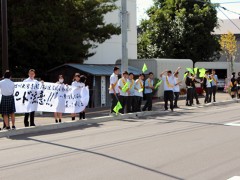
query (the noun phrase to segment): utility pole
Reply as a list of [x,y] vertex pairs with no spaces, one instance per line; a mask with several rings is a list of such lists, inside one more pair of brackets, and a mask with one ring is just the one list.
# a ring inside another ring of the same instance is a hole
[[127,5],[127,0],[121,0],[121,27],[122,43],[122,55],[121,66],[121,70],[122,72],[127,71],[128,71],[128,51],[127,46],[128,36],[127,38],[128,34],[127,35],[128,31],[127,26],[128,22],[128,18]]
[[8,59],[8,31],[7,14],[7,0],[1,0],[1,8],[2,24],[2,73],[3,75],[8,68],[9,70]]

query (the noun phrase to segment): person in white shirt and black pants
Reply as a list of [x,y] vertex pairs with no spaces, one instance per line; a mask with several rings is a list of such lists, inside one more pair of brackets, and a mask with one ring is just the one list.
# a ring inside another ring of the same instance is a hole
[[180,86],[181,80],[180,82],[178,78],[179,72],[178,72],[174,74],[174,86],[173,90],[174,94],[174,108],[179,108],[179,106],[177,104],[179,98],[180,90]]
[[2,97],[0,107],[0,112],[3,116],[4,121],[7,130],[10,130],[9,119],[9,114],[11,117],[12,125],[12,129],[16,129],[15,124],[15,110],[16,112],[15,106],[14,95],[13,97],[14,91],[14,83],[10,80],[11,76],[11,73],[8,71],[6,71],[4,75],[4,79],[0,81],[0,86]]
[[[123,92],[122,88],[124,87],[128,80],[128,73],[126,70],[124,73],[123,71],[122,78],[118,80],[118,86],[120,94],[119,96],[119,100],[121,104],[122,108],[119,112],[122,114],[124,114],[125,108],[126,104],[127,106],[128,94],[128,90],[129,90],[128,88],[126,92]],[[128,87],[129,89],[129,86]]]
[[110,82],[109,93],[111,97],[111,108],[110,113],[114,113],[113,108],[114,110],[114,108],[117,104],[118,100],[118,96],[119,92],[118,86],[117,83],[118,85],[118,80],[119,68],[116,66],[115,68],[114,66],[113,73],[110,77]]
[[[173,99],[174,97],[173,90],[175,82],[174,81],[174,74],[175,74],[179,71],[180,67],[174,72],[176,73],[172,74],[173,73],[169,70],[166,70],[161,73],[160,76],[161,77],[164,84],[164,98],[165,106],[164,104],[165,110],[166,112],[168,109],[168,101],[170,101],[170,108],[172,112],[174,107],[173,104]],[[163,75],[166,73],[167,73],[167,75]]]
[[143,79],[144,81],[145,76],[144,74],[140,74],[139,77],[140,78],[135,81],[135,91],[134,93],[136,102],[134,111],[136,112],[140,112],[141,111],[141,107],[143,96],[144,84]]

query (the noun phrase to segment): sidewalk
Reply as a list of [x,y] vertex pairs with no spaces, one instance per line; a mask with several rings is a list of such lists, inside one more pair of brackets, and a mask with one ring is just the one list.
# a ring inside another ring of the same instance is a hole
[[[53,113],[45,113],[42,115],[40,115],[37,111],[35,118],[35,122],[36,126],[43,125],[45,125],[55,123],[55,121]],[[102,108],[93,108],[87,109],[86,113],[86,117],[87,119],[92,118],[104,116],[108,116],[109,114],[109,107],[104,107]],[[153,105],[153,111],[158,111],[159,109],[163,109],[164,102],[162,101],[164,100],[154,100]],[[226,93],[218,93],[216,97],[218,103],[220,101],[230,100],[232,98]],[[24,127],[24,123],[23,122],[24,117],[22,114],[21,116],[17,115],[16,120],[16,126],[17,128],[21,128]],[[71,117],[70,114],[63,114],[62,122],[71,121]],[[180,107],[186,107],[185,104],[186,102],[184,97],[181,101],[180,99],[178,104]],[[201,104],[205,103],[204,102],[204,98],[203,96],[198,98]],[[77,120],[80,118],[76,117],[76,121]],[[145,102],[144,100],[143,104]],[[194,102],[195,104],[195,99]],[[0,126],[1,128],[1,123]]]
[[[109,115],[109,108],[105,107],[101,108],[97,108],[87,109],[86,114],[86,120],[78,120],[77,116],[75,121],[72,121],[71,118],[70,114],[64,114],[62,119],[62,123],[55,123],[55,120],[53,116],[53,113],[43,113],[45,114],[41,115],[38,113],[36,113],[35,120],[36,127],[31,127],[25,128],[24,125],[23,121],[24,117],[23,115],[19,116],[16,117],[16,124],[17,130],[13,131],[0,131],[0,138],[29,133],[33,133],[56,129],[60,128],[64,128],[77,126],[85,124],[98,123],[113,120],[129,118],[139,116],[154,115],[163,112],[164,107],[163,109],[164,102],[161,100],[154,100],[153,105],[153,111],[147,111],[139,113],[133,113],[115,116],[116,117],[110,116]],[[219,105],[227,103],[233,103],[237,101],[232,101],[232,100],[229,94],[225,93],[217,93],[216,99],[217,103],[211,104],[206,104],[209,105]],[[186,101],[185,98],[181,98],[181,99],[177,105],[181,107],[177,110],[183,111],[188,106],[185,106]],[[200,98],[199,96],[200,106],[204,105],[204,98],[202,95]],[[194,105],[195,107],[199,107],[199,105]],[[1,127],[2,125],[2,121],[0,125]],[[194,102],[195,104],[195,99]]]

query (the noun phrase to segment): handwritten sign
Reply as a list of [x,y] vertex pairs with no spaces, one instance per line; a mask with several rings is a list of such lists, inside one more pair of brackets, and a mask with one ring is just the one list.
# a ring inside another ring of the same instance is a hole
[[51,112],[74,113],[78,113],[84,110],[87,105],[89,101],[89,91],[88,87],[80,88],[68,86],[62,84],[52,83],[43,82],[45,83],[38,82],[34,83],[30,82],[15,82],[15,88],[14,95],[15,99],[16,113],[20,113],[36,111]]

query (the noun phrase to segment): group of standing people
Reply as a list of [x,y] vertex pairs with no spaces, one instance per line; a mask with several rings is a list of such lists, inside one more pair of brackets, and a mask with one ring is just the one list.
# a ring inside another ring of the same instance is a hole
[[[125,71],[122,74],[122,78],[118,79],[119,72],[119,68],[115,66],[114,71],[110,78],[110,85],[109,92],[111,96],[112,102],[111,109],[111,113],[114,113],[114,108],[119,100],[123,108],[118,112],[124,114],[126,108],[126,113],[132,112],[147,111],[145,110],[152,111],[152,102],[153,92],[155,88],[154,85],[154,75],[151,71],[148,75],[148,77],[144,82],[145,74],[140,74],[138,79],[134,81],[134,75]],[[161,73],[160,77],[162,81],[164,89],[164,110],[166,111],[170,108],[171,112],[175,108],[179,108],[178,103],[180,92],[180,87],[184,82],[186,85],[187,95],[186,102],[186,106],[192,106],[194,97],[196,100],[196,104],[200,104],[196,88],[196,82],[202,85],[203,89],[206,93],[204,103],[216,102],[216,96],[218,80],[215,70],[207,70],[202,80],[197,80],[196,75],[188,71],[185,73],[186,75],[183,80],[179,80],[179,74],[180,66],[173,72],[170,70],[166,70]],[[127,91],[122,92],[122,89],[127,82],[129,82]],[[144,92],[146,101],[142,109],[141,107],[142,101]],[[170,106],[168,106],[168,102],[170,102]],[[138,90],[143,89],[143,92]],[[240,77],[239,80],[240,83]]]
[[[3,78],[0,82],[1,95],[2,95],[1,99],[0,108],[0,114],[2,115],[3,119],[3,129],[10,130],[11,128],[9,119],[11,119],[12,125],[12,130],[16,129],[15,122],[15,114],[16,110],[14,96],[14,90],[15,88],[14,83],[11,79],[12,74],[8,69],[4,74]],[[81,88],[85,87],[86,80],[86,76],[82,75],[79,74],[81,73],[75,73],[72,84],[70,84],[74,87]],[[24,126],[27,127],[32,126],[32,127],[36,126],[35,123],[35,112],[33,111],[31,112],[24,113]],[[28,72],[28,78],[23,81],[23,82],[34,83],[38,83],[39,81],[35,79],[35,70],[31,68]],[[61,123],[62,121],[62,112],[55,112],[54,114],[55,122],[57,123]],[[64,85],[64,76],[59,74],[57,84],[61,84]],[[79,119],[85,119],[85,110],[81,112],[79,114]],[[74,122],[76,115],[77,117],[76,113],[72,113],[71,116]],[[29,118],[30,116],[30,120],[29,122]],[[44,83],[43,81],[40,82]]]

